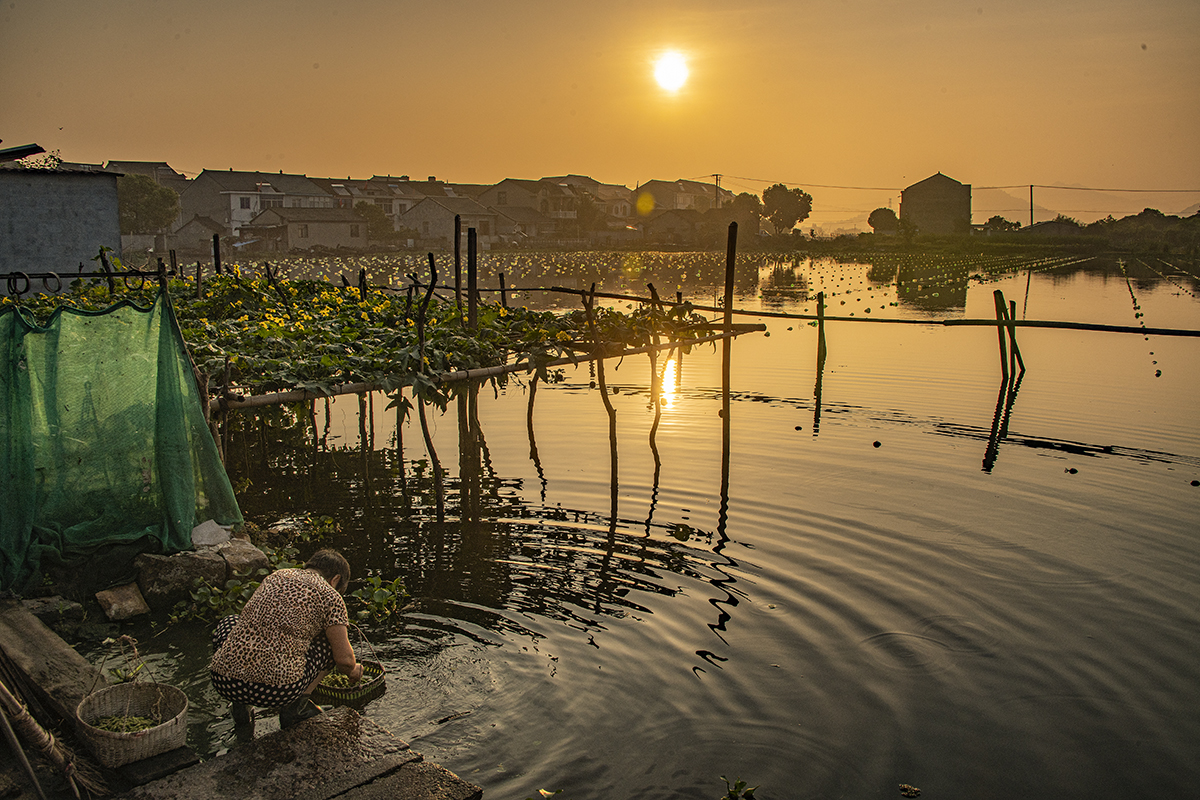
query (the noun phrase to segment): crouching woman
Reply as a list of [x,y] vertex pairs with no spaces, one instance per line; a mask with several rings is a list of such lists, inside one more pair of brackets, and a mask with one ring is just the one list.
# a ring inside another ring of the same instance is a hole
[[302,569],[281,569],[265,577],[240,614],[223,618],[213,633],[214,654],[209,667],[213,688],[231,704],[235,723],[243,725],[253,721],[253,706],[278,708],[281,727],[286,728],[322,712],[310,697],[319,682],[335,667],[355,685],[364,674],[348,638],[348,614],[343,595],[351,578],[347,560],[335,550],[325,549],[315,552]]

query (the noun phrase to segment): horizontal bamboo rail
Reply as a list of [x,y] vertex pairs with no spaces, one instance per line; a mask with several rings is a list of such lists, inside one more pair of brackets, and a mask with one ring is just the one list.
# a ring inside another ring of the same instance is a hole
[[[1035,328],[1048,328],[1170,336],[1200,337],[1200,331],[1168,328],[1155,328],[1060,321],[1013,320],[1000,323],[993,319],[907,319],[835,316],[812,314],[799,314],[735,308],[730,311],[734,315],[815,321],[820,318],[827,322],[857,322],[891,324],[960,326],[994,326],[998,325]],[[595,297],[650,303],[652,298],[621,294],[596,292]],[[723,307],[691,304],[692,310],[715,313],[726,313]],[[571,294],[586,294],[586,291],[559,287],[551,287],[547,289],[521,291],[550,291]],[[663,299],[662,305],[680,305],[676,302]]]
[[[358,394],[382,389],[382,384],[370,382],[340,384],[325,392],[310,390],[292,390],[245,397],[214,397],[209,402],[209,412],[243,409],[298,402],[349,394]],[[602,353],[561,358],[547,363],[546,367],[555,367],[581,363],[607,358],[619,358],[654,351],[714,342],[751,332],[766,331],[765,324],[740,324],[730,331],[658,345],[612,351],[606,348]],[[451,383],[465,380],[482,379],[518,372],[530,372],[535,368],[528,363],[499,365],[439,374],[436,379],[439,383]]]

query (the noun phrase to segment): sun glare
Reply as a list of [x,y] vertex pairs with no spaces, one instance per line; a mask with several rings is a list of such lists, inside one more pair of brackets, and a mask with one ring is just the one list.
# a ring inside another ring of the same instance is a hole
[[682,55],[676,52],[667,52],[657,60],[655,67],[655,78],[661,87],[669,91],[676,91],[681,88],[688,78],[688,69],[686,61]]

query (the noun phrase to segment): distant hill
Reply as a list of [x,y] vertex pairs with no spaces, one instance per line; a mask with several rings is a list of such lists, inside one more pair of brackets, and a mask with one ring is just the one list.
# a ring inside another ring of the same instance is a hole
[[[1181,216],[1189,216],[1200,211],[1200,203],[1196,203],[1179,212],[1172,211],[1182,202],[1192,198],[1177,193],[1123,192],[1108,192],[1065,186],[1052,188],[1034,187],[1034,221],[1046,221],[1062,214],[1086,224],[1111,216],[1118,219],[1141,213],[1146,207]],[[1029,191],[993,189],[972,189],[972,221],[977,224],[985,222],[995,214],[1027,226],[1029,222]]]

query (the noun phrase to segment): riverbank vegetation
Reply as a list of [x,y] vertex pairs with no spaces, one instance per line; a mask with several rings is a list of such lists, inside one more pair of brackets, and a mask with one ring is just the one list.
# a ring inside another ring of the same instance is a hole
[[[548,380],[547,363],[595,349],[591,329],[583,309],[560,314],[484,301],[478,305],[474,328],[467,323],[467,311],[452,297],[429,289],[427,273],[399,289],[371,286],[364,280],[356,287],[318,279],[291,280],[274,274],[266,265],[258,276],[244,273],[240,269],[204,278],[199,289],[192,281],[172,280],[168,286],[181,331],[199,374],[215,394],[233,389],[250,394],[297,389],[326,393],[339,384],[367,383],[391,393],[409,386],[414,396],[443,408],[449,395],[438,379],[439,374],[510,364],[524,365]],[[63,294],[0,298],[0,309],[15,304],[41,325],[62,305],[94,312],[124,301],[148,307],[159,291],[153,280],[122,277],[119,271],[112,287],[104,280],[75,280]],[[680,337],[703,320],[687,304],[666,308],[636,308],[627,313],[597,306],[592,313],[597,338],[605,347],[638,347],[650,344],[654,336]]]

